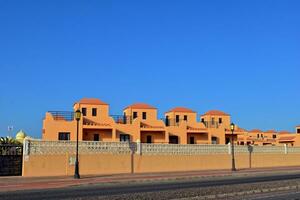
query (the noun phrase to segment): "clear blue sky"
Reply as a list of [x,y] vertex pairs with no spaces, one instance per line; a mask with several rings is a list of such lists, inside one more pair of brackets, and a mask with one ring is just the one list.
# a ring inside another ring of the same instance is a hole
[[111,114],[121,114],[124,107],[135,102],[144,102],[158,107],[160,116],[173,106],[185,106],[202,113],[211,109],[219,109],[231,114],[234,122],[247,129],[258,128],[294,131],[294,126],[300,123],[300,1],[276,0],[223,1],[223,0],[191,1],[162,0],[136,1],[64,1],[60,0],[42,1],[9,1],[1,0],[0,5],[0,70],[1,74],[0,97],[0,135],[7,135],[7,125],[14,125],[14,132],[23,128],[28,134],[37,137],[41,137],[42,120],[47,110],[71,110],[73,103],[83,97],[96,97],[109,103]]

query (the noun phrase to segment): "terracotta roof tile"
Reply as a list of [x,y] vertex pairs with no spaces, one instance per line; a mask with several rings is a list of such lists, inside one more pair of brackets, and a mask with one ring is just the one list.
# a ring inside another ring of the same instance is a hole
[[277,133],[277,131],[275,130],[268,130],[263,133]]
[[128,105],[125,109],[131,108],[132,109],[156,109],[156,108],[147,104],[143,103],[136,103],[134,104],[133,104],[129,106]]
[[283,137],[279,138],[279,141],[294,141],[295,140],[295,136],[285,136],[287,137]]
[[81,104],[85,104],[96,105],[108,105],[108,104],[104,102],[99,99],[95,98],[83,98],[77,103]]
[[226,116],[230,116],[230,115],[222,111],[216,110],[211,110],[207,112],[203,115],[202,116],[207,115],[211,115]]
[[249,133],[261,133],[263,132],[259,129],[252,129],[254,130],[250,130]]
[[280,131],[279,134],[291,134],[291,132],[284,130],[285,131]]
[[196,113],[196,112],[190,109],[183,107],[176,107],[172,109],[167,112],[167,113],[170,112],[179,112],[192,113]]

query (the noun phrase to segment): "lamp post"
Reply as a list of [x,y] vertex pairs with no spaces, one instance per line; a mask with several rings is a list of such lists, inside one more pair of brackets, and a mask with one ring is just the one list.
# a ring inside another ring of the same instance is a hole
[[233,123],[232,122],[230,126],[231,132],[232,133],[231,136],[232,136],[231,139],[231,147],[232,161],[232,171],[236,171],[235,163],[234,150],[234,136],[235,124]]
[[76,110],[75,114],[75,118],[77,122],[77,131],[76,146],[76,154],[75,169],[74,178],[76,179],[80,179],[79,170],[79,166],[78,151],[78,138],[79,126],[79,122],[81,118],[81,112],[80,110]]

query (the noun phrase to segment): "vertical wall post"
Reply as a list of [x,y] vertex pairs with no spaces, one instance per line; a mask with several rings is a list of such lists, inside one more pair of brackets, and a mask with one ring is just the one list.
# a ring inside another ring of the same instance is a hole
[[231,155],[232,153],[231,143],[228,143],[228,154]]
[[142,144],[139,139],[136,141],[137,149],[137,154],[140,155],[142,154]]
[[288,154],[288,148],[287,144],[284,144],[284,154]]

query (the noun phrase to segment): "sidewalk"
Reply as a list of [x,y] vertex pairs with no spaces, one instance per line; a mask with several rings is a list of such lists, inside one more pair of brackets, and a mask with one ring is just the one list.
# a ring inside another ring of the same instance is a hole
[[0,177],[0,192],[14,191],[21,190],[26,190],[60,188],[75,186],[82,186],[90,184],[113,184],[136,183],[163,181],[182,180],[194,178],[209,178],[231,176],[252,176],[264,174],[284,173],[299,172],[300,174],[300,166],[298,167],[288,167],[266,168],[246,169],[242,169],[235,172],[231,172],[230,170],[215,170],[203,171],[181,172],[154,173],[132,174],[103,175],[87,176],[82,176],[81,179],[77,180],[70,176],[66,177]]

